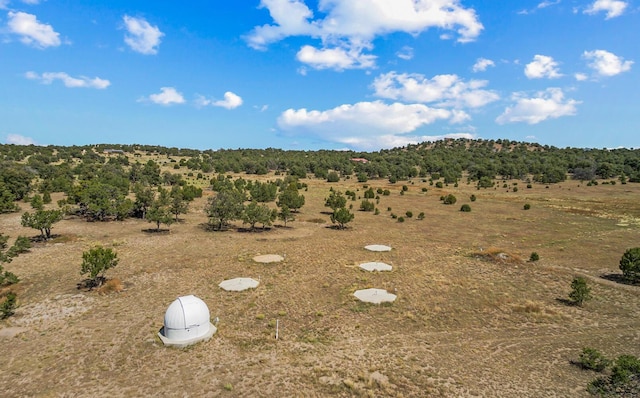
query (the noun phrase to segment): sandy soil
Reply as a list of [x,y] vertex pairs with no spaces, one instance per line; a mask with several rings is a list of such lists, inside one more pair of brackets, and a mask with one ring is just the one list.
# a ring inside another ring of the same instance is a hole
[[[586,397],[585,386],[595,375],[570,365],[584,346],[594,347],[611,357],[624,353],[640,355],[640,287],[621,285],[600,276],[619,272],[618,263],[623,251],[640,243],[640,187],[635,184],[589,187],[573,182],[526,190],[521,182],[519,193],[504,189],[476,191],[472,186],[434,188],[417,180],[400,196],[400,184],[372,181],[369,185],[393,191],[379,200],[380,215],[359,212],[348,230],[333,230],[322,201],[329,193],[329,184],[310,179],[304,207],[294,222],[257,232],[210,232],[203,229],[205,197],[192,204],[190,212],[167,233],[145,233],[151,224],[138,220],[107,223],[90,223],[69,218],[54,226],[55,241],[38,245],[5,266],[23,280],[15,287],[20,305],[15,316],[0,322],[0,388],[4,397],[183,396],[291,396]],[[219,317],[218,332],[211,341],[183,349],[164,348],[156,335],[162,325],[164,311],[176,297],[193,293],[208,304],[212,318]],[[106,275],[123,280],[124,291],[107,295],[77,289],[82,252],[98,243],[116,250],[121,263]],[[595,298],[581,308],[564,304],[574,275],[587,275]],[[399,296],[394,303],[379,305],[360,303],[352,294],[358,289],[382,288]],[[225,292],[217,286],[222,281],[240,275],[262,281],[256,289],[242,292]],[[20,213],[0,215],[0,228],[4,234],[34,236],[37,232],[20,227]],[[358,268],[359,263],[377,260],[394,266],[392,272],[370,273]],[[508,261],[488,260],[480,254],[494,247],[506,253]],[[392,252],[371,253],[363,246],[375,243],[390,244]],[[438,197],[451,192],[458,197],[457,205],[443,206]],[[285,261],[263,264],[253,258],[276,253]],[[348,181],[332,185],[339,189],[362,189],[362,184]],[[540,262],[525,262],[533,250],[540,254]],[[471,213],[459,212],[462,203],[470,203]],[[403,224],[392,218],[391,213],[406,216]],[[279,340],[275,339],[275,321],[279,321]],[[424,210],[427,218],[418,221],[415,216]],[[467,199],[472,193],[479,198],[473,203]],[[523,211],[523,203],[531,203],[531,210]]]

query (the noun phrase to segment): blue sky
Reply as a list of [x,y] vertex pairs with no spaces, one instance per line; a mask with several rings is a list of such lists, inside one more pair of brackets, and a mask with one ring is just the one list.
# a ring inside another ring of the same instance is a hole
[[640,44],[640,4],[635,0],[547,0],[499,2],[494,0],[265,0],[163,2],[113,1],[0,0],[0,142],[25,144],[80,145],[98,143],[143,144],[202,149],[234,148],[331,149],[376,150],[447,137],[459,137],[537,142],[545,145],[598,148],[640,147]]

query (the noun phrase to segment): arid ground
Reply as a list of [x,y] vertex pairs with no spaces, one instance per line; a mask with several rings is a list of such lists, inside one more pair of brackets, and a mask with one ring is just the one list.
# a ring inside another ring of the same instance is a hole
[[[352,179],[335,184],[307,179],[306,204],[285,229],[280,222],[266,231],[249,232],[236,228],[222,232],[207,231],[204,206],[210,191],[190,205],[190,212],[165,233],[151,233],[152,224],[133,219],[121,222],[92,223],[69,217],[54,226],[55,240],[37,244],[5,267],[23,280],[13,288],[20,302],[15,315],[0,323],[0,395],[4,397],[183,396],[216,397],[358,396],[437,397],[582,397],[595,374],[572,365],[584,346],[596,348],[611,358],[621,354],[640,355],[640,287],[621,284],[606,275],[619,274],[618,262],[626,249],[640,245],[640,184],[586,186],[575,180],[547,186],[518,182],[518,192],[505,188],[478,190],[465,182],[438,189],[418,179],[408,182],[369,181],[367,185],[392,191],[377,204],[380,214],[358,212],[360,200],[352,202],[355,219],[346,230],[333,229],[323,204],[330,188],[357,190],[362,197],[364,185]],[[210,341],[183,349],[165,348],[157,336],[166,308],[177,296],[193,294],[207,302],[212,318],[219,317],[218,332]],[[124,291],[106,294],[78,289],[82,252],[97,244],[115,249],[121,262],[106,277],[121,279]],[[395,303],[379,306],[360,303],[352,296],[355,290],[371,287],[383,288],[399,296]],[[582,307],[566,305],[571,282],[576,275],[587,277],[594,297]],[[0,215],[0,230],[13,238],[20,235],[36,236],[38,231],[20,227],[20,213]],[[262,282],[255,290],[226,293],[217,284],[231,277],[252,277]],[[369,273],[358,268],[359,263],[382,260],[394,266],[390,273]],[[283,254],[284,262],[268,264],[253,262],[254,255]],[[367,244],[384,244],[394,247],[388,254],[364,251]],[[443,205],[439,197],[452,192],[459,199],[455,205]],[[538,262],[528,262],[531,252],[540,254]],[[472,212],[460,212],[463,203],[471,204]],[[279,340],[275,339],[275,320],[279,321]],[[404,223],[390,216],[404,216]],[[402,183],[409,189],[401,196]]]

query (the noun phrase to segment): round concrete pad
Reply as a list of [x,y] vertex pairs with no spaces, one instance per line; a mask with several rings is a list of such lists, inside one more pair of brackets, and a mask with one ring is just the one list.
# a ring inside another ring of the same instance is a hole
[[371,289],[358,290],[353,295],[361,301],[375,304],[379,304],[383,302],[393,302],[397,297],[396,295],[389,293],[384,289],[380,289],[370,288]]
[[366,263],[360,264],[359,267],[365,270],[370,271],[390,271],[392,270],[392,266],[382,262],[368,262]]
[[263,263],[267,263],[280,262],[284,260],[283,256],[271,254],[266,254],[268,255],[260,255],[253,258],[255,262]]
[[225,280],[219,284],[219,287],[227,291],[241,291],[253,288],[256,288],[259,284],[259,282],[251,278],[235,278],[233,279]]
[[390,246],[375,244],[373,245],[369,245],[365,246],[365,249],[370,251],[379,252],[391,251],[392,248]]

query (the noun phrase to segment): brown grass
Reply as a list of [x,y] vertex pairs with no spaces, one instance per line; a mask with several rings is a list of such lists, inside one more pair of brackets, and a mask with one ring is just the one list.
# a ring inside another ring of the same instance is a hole
[[[324,203],[331,187],[363,193],[362,185],[353,180],[333,184],[310,179],[304,208],[287,227],[257,233],[230,231],[212,232],[203,229],[205,197],[193,203],[183,222],[171,226],[171,234],[147,234],[148,223],[137,220],[107,223],[87,223],[75,218],[62,221],[52,230],[61,239],[39,245],[4,266],[23,280],[16,288],[20,305],[15,316],[0,323],[0,328],[27,328],[15,337],[0,338],[0,385],[5,397],[40,396],[295,396],[586,397],[585,385],[595,376],[570,365],[585,346],[595,347],[610,357],[625,353],[640,355],[640,287],[616,284],[599,276],[618,272],[618,260],[627,248],[639,245],[640,188],[637,184],[585,187],[573,182],[516,191],[478,190],[464,183],[439,189],[422,182],[390,184],[386,181],[368,181],[369,187],[389,189],[393,194],[381,197],[378,214],[358,212],[346,231],[332,230]],[[206,302],[213,317],[219,316],[218,332],[211,341],[182,350],[164,348],[157,337],[166,308],[178,295],[195,294]],[[121,261],[107,273],[117,294],[77,290],[82,252],[96,243],[115,249]],[[588,276],[594,298],[582,308],[564,305],[574,275]],[[364,305],[351,296],[355,290],[370,287],[384,288],[399,296],[395,303],[386,306]],[[241,276],[260,278],[258,289],[237,293],[223,291],[216,286],[221,280]],[[12,237],[37,234],[20,226],[20,213],[0,215],[0,230]],[[441,203],[438,197],[453,192],[463,204],[472,193],[478,198],[469,214]],[[365,261],[385,261],[394,267],[390,273],[367,273],[356,266]],[[260,264],[251,260],[261,254],[286,255],[282,263]],[[363,249],[366,244],[392,245],[392,252],[374,254]],[[398,215],[412,210],[414,217],[400,223],[390,217],[389,206]],[[538,263],[523,262],[533,250],[541,255]],[[279,340],[275,340],[275,320],[279,321]],[[410,186],[404,196],[399,194],[402,184]],[[531,210],[522,211],[523,203],[531,203]],[[415,217],[425,211],[424,221]]]

